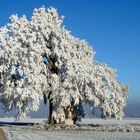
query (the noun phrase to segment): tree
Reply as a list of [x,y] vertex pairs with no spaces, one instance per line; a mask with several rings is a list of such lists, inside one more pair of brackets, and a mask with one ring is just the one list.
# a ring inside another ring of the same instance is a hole
[[28,112],[32,110],[35,111],[39,108],[39,103],[43,96],[50,101],[50,120],[59,123],[63,122],[69,118],[75,120],[76,116],[76,109],[78,105],[82,106],[82,102],[87,103],[93,108],[100,107],[102,112],[102,117],[109,117],[122,118],[124,114],[123,110],[126,100],[128,89],[127,85],[119,83],[116,79],[116,71],[104,64],[98,62],[94,60],[95,52],[88,44],[85,40],[81,40],[71,35],[69,31],[66,30],[62,24],[63,22],[63,16],[58,16],[56,9],[52,8],[47,9],[43,8],[35,9],[30,21],[27,20],[26,16],[20,17],[17,15],[12,15],[10,18],[10,23],[0,29],[0,100],[4,107],[5,111],[9,111],[15,106],[17,113],[17,118],[25,117]]

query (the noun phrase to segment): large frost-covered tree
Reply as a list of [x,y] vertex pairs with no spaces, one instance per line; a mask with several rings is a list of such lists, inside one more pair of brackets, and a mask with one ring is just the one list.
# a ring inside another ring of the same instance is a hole
[[81,106],[83,102],[88,104],[93,108],[100,107],[102,113],[102,117],[111,117],[120,118],[124,115],[123,110],[126,100],[128,87],[126,85],[122,84],[116,80],[116,71],[105,64],[100,63],[94,60],[95,52],[85,40],[81,40],[71,35],[69,31],[64,28],[63,24],[63,16],[58,16],[56,9],[52,8],[46,9],[44,7],[34,10],[31,20],[27,20],[26,16],[20,17],[17,15],[12,15],[10,18],[10,23],[0,29],[0,101],[3,105],[3,107],[7,112],[14,108],[16,109],[18,118],[23,117],[31,110],[36,111],[39,107],[40,100],[43,96],[50,101],[51,109],[50,118],[54,120],[56,123],[60,123],[70,117],[74,120],[77,108]]

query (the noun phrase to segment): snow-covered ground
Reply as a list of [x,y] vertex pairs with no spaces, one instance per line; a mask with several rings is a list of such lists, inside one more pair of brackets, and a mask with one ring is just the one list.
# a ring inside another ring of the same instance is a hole
[[[79,123],[78,126],[72,127],[72,130],[70,127],[66,127],[66,129],[61,129],[60,125],[54,128],[50,127],[48,128],[50,129],[44,129],[41,125],[39,126],[1,126],[4,130],[9,140],[140,140],[140,118],[130,118],[124,119],[120,121],[112,119],[103,120],[101,119],[89,119],[87,118],[82,120],[82,123]],[[38,123],[46,124],[43,122],[46,120],[42,119],[28,119],[21,122]],[[0,121],[3,122],[14,122],[14,118],[1,118]]]
[[81,120],[83,121],[80,123],[85,124],[83,123],[88,124],[92,124],[90,123],[99,124],[118,124],[122,125],[126,124],[135,123],[140,124],[140,118],[123,118],[122,120],[112,119],[106,119],[108,120],[97,118],[92,119],[90,118],[86,118]]
[[[94,118],[83,118],[81,124],[92,124],[90,123],[97,124],[125,124],[136,123],[140,124],[140,118],[123,118],[122,120],[112,119],[108,119],[104,120],[106,119]],[[0,122],[16,122],[14,123],[19,122],[23,122],[36,123],[40,123],[47,120],[46,118],[28,118],[20,120],[16,120],[16,119],[12,117],[10,118],[6,117],[8,118],[0,118]]]
[[140,133],[131,133],[133,132],[128,133],[112,132],[101,132],[83,131],[34,131],[24,129],[13,128],[9,128],[7,129],[9,134],[9,139],[14,140],[139,140],[140,138]]

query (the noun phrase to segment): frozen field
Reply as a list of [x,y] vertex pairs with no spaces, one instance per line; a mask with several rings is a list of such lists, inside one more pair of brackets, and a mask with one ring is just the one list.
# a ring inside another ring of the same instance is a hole
[[140,140],[140,133],[134,133],[130,132],[130,133],[106,132],[101,132],[83,131],[50,131],[35,131],[25,130],[19,129],[10,128],[6,129],[8,130],[10,137],[9,135],[9,139],[14,140]]
[[[81,123],[79,124],[121,124],[119,125],[123,124],[121,125],[126,124],[135,123],[140,124],[140,118],[123,118],[122,120],[110,119],[104,120],[106,119],[94,118],[83,118]],[[45,119],[47,118],[33,118],[23,119],[19,121],[15,120],[15,118],[11,118],[13,117],[9,118],[0,118],[0,122],[14,122],[16,123],[21,122],[36,123],[41,123],[47,120]]]
[[[140,140],[140,118],[132,119],[127,118],[129,119],[124,119],[121,121],[110,119],[106,120],[98,119],[84,119],[81,121],[83,122],[78,124],[78,126],[62,128],[60,126],[52,127],[43,127],[44,121],[44,119],[30,119],[22,121],[23,122],[36,123],[40,123],[43,125],[23,126],[1,126],[1,128],[3,128],[6,135],[9,140]],[[14,122],[14,120],[13,119],[3,118],[4,119],[0,119],[2,123],[3,122]]]

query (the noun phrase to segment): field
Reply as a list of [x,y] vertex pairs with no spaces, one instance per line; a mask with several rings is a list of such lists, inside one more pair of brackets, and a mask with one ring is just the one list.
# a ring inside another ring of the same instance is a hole
[[[101,119],[83,119],[81,123],[77,123],[77,125],[71,126],[62,126],[64,125],[51,126],[46,123],[44,119],[31,119],[15,122],[13,118],[1,118],[1,127],[4,131],[5,135],[8,140],[59,140],[140,140],[140,118],[130,118],[124,119],[120,121],[112,119],[103,120]],[[9,123],[10,125],[7,124]],[[28,123],[29,125],[26,124]]]

